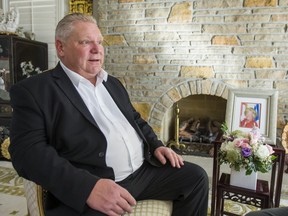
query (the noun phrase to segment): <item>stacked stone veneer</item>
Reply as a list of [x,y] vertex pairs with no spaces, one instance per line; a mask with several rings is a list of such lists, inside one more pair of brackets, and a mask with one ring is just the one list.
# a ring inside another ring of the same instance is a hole
[[272,112],[278,112],[277,128],[279,133],[283,127],[288,111],[288,77],[287,73],[288,67],[288,0],[193,0],[189,1],[171,0],[98,0],[94,7],[94,11],[105,40],[106,52],[105,69],[111,74],[121,79],[128,91],[135,106],[160,135],[165,114],[179,99],[196,94],[208,94],[218,96],[227,99],[229,88],[235,88],[268,89],[275,89],[279,91],[278,109]]

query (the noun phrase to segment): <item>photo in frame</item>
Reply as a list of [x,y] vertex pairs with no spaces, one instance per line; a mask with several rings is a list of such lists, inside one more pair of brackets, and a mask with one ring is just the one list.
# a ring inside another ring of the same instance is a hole
[[226,116],[225,118],[229,131],[240,130],[245,132],[249,132],[255,126],[259,128],[262,135],[265,139],[265,143],[274,145],[276,144],[277,116],[278,91],[274,90],[252,89],[230,89],[228,95],[226,110]]

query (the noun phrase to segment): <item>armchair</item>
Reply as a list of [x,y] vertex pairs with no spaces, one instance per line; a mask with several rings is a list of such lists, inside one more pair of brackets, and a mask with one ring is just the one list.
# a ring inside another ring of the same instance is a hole
[[[33,182],[23,178],[24,182],[24,188],[25,196],[27,201],[28,215],[31,216],[45,216],[43,202],[45,198],[45,190],[40,186]],[[137,202],[137,205],[133,207],[134,211],[130,214],[126,214],[123,216],[171,216],[172,212],[172,201],[152,200],[143,200]],[[10,160],[10,155],[8,151],[9,144],[10,144],[9,140],[1,145],[1,152],[5,154],[2,155],[8,160]]]
[[[172,201],[152,200],[144,200],[142,201],[138,201],[136,206],[133,207],[134,209],[133,213],[129,214],[128,213],[123,216],[171,216],[172,212]],[[27,201],[28,213],[29,216],[45,216],[44,211],[43,205],[43,201],[45,198],[45,190],[43,190],[41,186],[38,185],[31,181],[24,179],[24,190]]]

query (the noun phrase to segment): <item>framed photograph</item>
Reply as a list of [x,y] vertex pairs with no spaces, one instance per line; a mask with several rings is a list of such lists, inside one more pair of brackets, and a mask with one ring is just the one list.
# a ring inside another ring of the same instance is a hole
[[262,135],[265,139],[266,143],[275,145],[276,143],[277,112],[278,96],[278,91],[274,90],[252,89],[230,89],[229,91],[226,110],[226,115],[225,119],[229,130],[231,131],[238,130],[248,132],[255,126],[259,128]]

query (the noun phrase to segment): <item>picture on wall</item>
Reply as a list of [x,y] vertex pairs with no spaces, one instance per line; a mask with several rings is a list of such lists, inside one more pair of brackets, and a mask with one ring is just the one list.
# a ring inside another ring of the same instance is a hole
[[258,89],[253,89],[253,91],[250,89],[230,89],[228,95],[225,120],[230,131],[240,130],[245,132],[249,132],[254,127],[258,127],[262,135],[265,139],[265,142],[271,144],[276,144],[276,138],[277,116],[277,109],[278,91],[274,90]]

